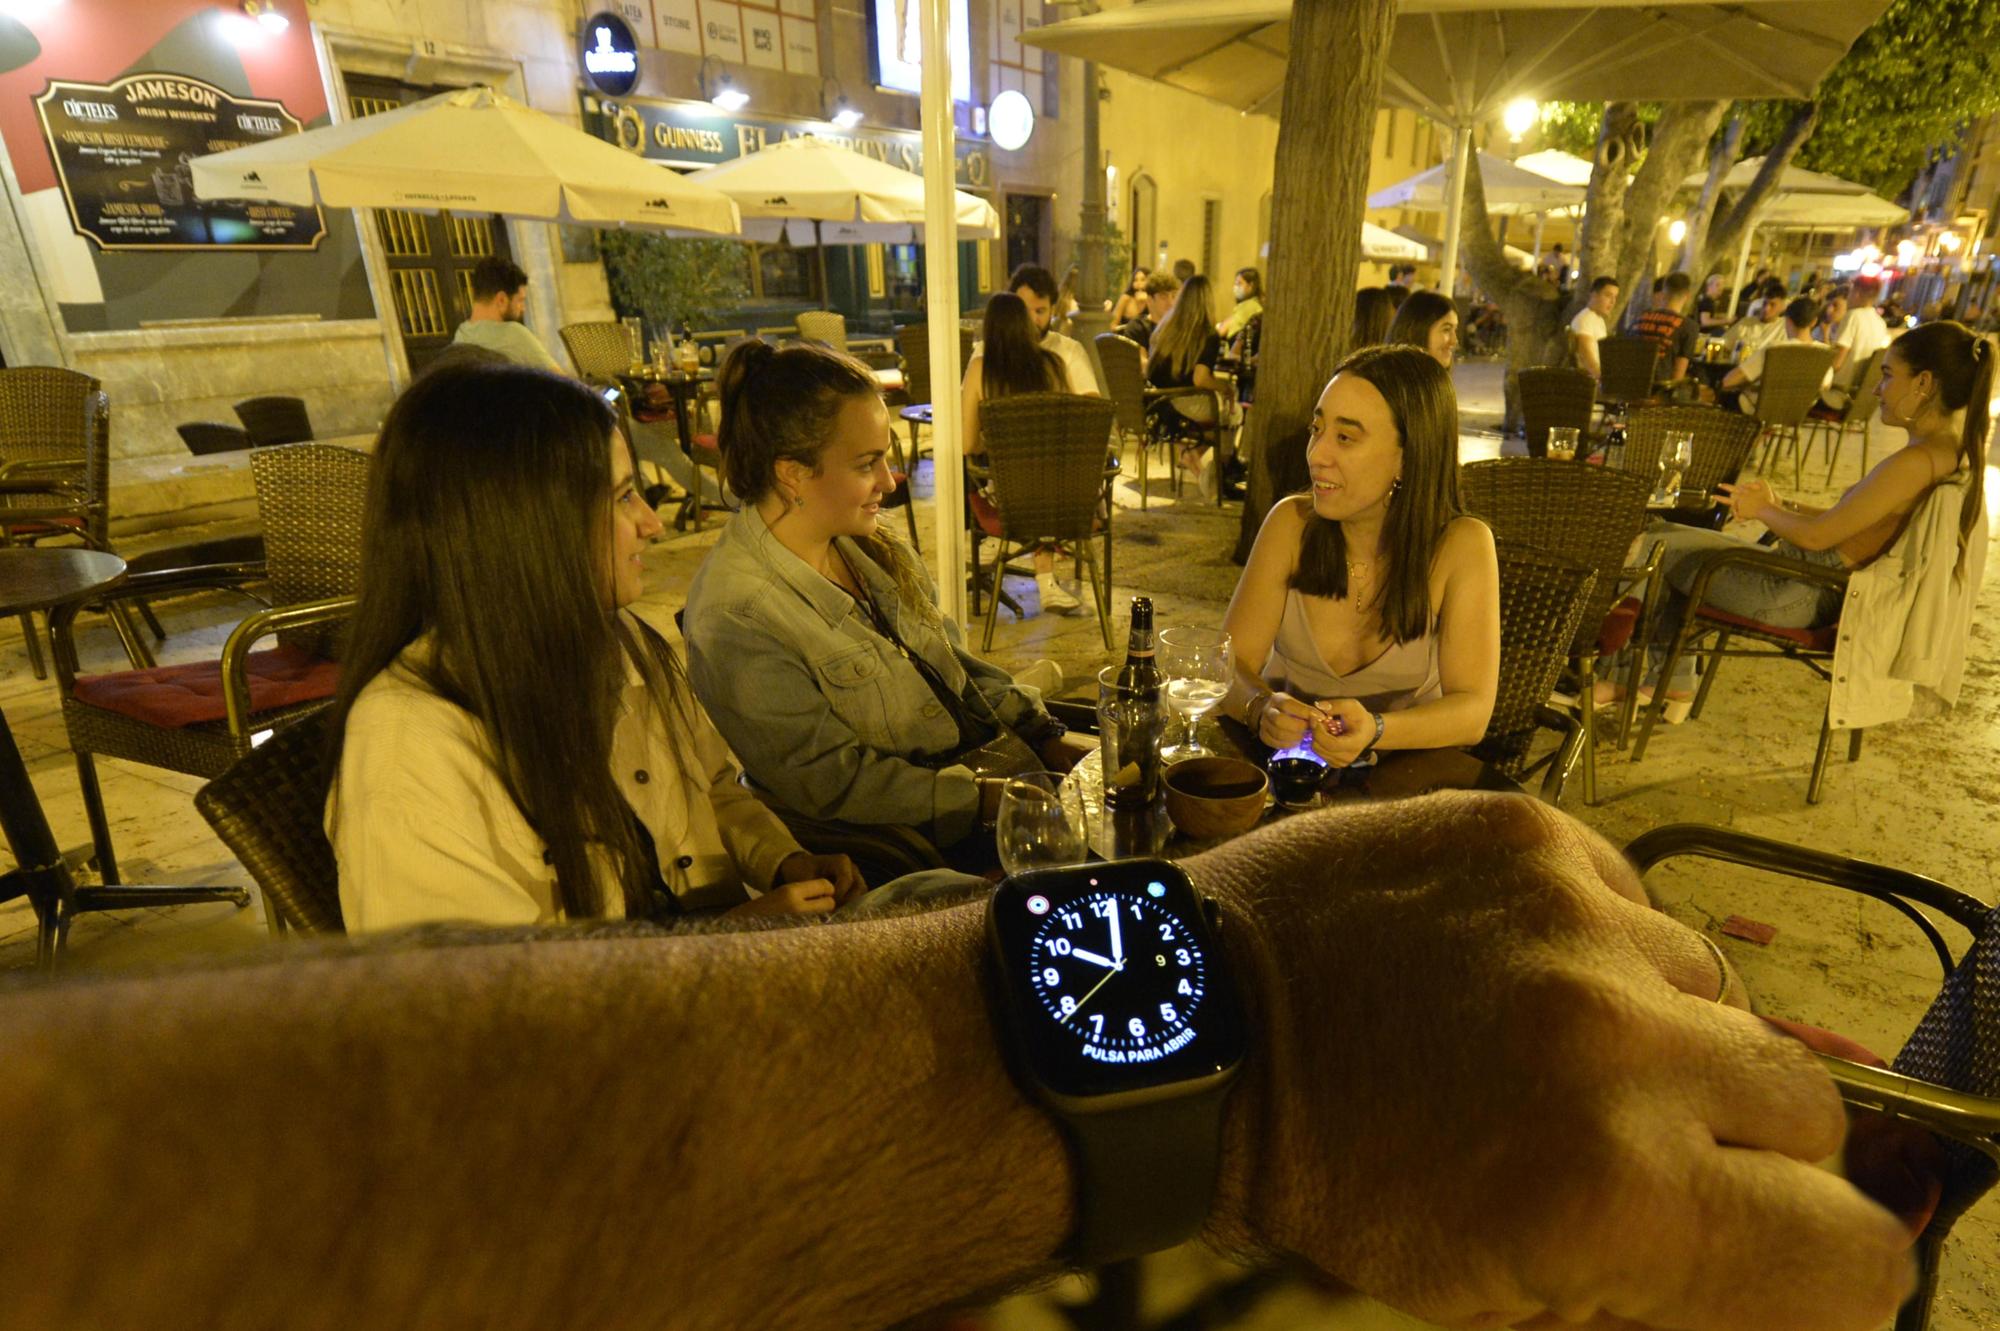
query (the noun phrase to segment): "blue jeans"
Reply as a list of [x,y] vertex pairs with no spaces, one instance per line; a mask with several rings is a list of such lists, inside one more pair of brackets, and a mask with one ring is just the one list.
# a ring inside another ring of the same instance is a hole
[[[1837,620],[1843,595],[1839,591],[1745,567],[1729,567],[1717,573],[1708,583],[1705,605],[1779,628],[1811,628]],[[1648,684],[1654,684],[1669,645],[1685,620],[1700,555],[1719,550],[1755,549],[1752,543],[1724,533],[1653,520],[1640,539],[1642,555],[1664,540],[1663,574],[1667,592],[1649,658]],[[1833,569],[1845,566],[1837,550],[1805,551],[1781,539],[1768,549],[1774,553]],[[1683,656],[1668,687],[1679,692],[1693,689],[1695,681],[1694,657]]]

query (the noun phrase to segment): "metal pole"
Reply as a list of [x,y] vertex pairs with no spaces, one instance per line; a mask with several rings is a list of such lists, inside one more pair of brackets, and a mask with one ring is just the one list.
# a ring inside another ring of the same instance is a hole
[[819,219],[814,219],[814,227],[817,255],[818,276],[822,294],[822,310],[830,310],[830,292],[827,281],[827,272],[826,249],[823,239],[822,224]]
[[1082,126],[1084,170],[1081,200],[1080,236],[1078,247],[1079,282],[1076,293],[1081,311],[1097,311],[1106,297],[1105,232],[1106,215],[1105,178],[1100,141],[1100,100],[1098,94],[1099,75],[1097,63],[1086,61],[1082,70],[1083,95]]
[[936,581],[942,613],[963,624],[966,606],[964,507],[960,396],[956,389],[959,360],[959,265],[955,189],[955,129],[951,90],[949,5],[946,0],[921,0],[921,113],[925,191],[925,255],[927,326],[933,376],[932,433],[935,480],[935,532],[932,546],[937,562]]
[[[1544,234],[1547,212],[1537,212],[1534,236],[1534,252],[1533,257],[1535,265],[1539,267],[1544,249]],[[1559,274],[1558,286],[1567,286],[1566,275]]]
[[1446,180],[1446,207],[1440,288],[1447,299],[1455,299],[1455,285],[1463,211],[1464,182],[1469,160],[1472,132],[1470,123],[1458,122],[1452,128],[1452,152],[1451,167]]

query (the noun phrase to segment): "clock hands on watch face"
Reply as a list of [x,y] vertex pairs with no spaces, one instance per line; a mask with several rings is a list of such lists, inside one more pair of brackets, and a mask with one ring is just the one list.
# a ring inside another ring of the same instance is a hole
[[1123,966],[1114,966],[1085,994],[1068,1016],[1062,1019],[1062,1023],[1066,1024],[1071,1020],[1080,1015],[1093,997],[1121,970]]

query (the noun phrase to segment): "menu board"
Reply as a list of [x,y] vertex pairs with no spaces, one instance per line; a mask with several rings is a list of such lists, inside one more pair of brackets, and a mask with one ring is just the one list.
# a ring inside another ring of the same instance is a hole
[[149,73],[129,76],[107,85],[52,80],[35,102],[75,230],[105,250],[177,250],[219,247],[256,250],[315,249],[327,231],[320,210],[259,201],[197,199],[192,189],[191,159],[299,132],[302,125],[279,102],[235,97],[204,81],[181,75]]

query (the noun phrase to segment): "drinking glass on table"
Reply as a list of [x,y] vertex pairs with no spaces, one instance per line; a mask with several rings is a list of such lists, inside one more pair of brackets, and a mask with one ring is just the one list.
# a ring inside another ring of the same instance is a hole
[[1654,506],[1672,506],[1678,503],[1683,480],[1692,463],[1693,433],[1684,431],[1669,433],[1664,439],[1659,460],[1659,475],[1655,492],[1650,501]]
[[1220,705],[1226,696],[1233,673],[1233,650],[1230,635],[1216,628],[1176,627],[1163,630],[1158,637],[1158,665],[1166,681],[1165,692],[1169,706],[1181,717],[1184,728],[1180,741],[1161,750],[1163,764],[1211,754],[1196,738],[1200,718]]
[[1573,461],[1577,455],[1579,440],[1579,431],[1576,427],[1559,426],[1548,429],[1546,453],[1549,459],[1561,461]]
[[1010,875],[1038,868],[1059,867],[1082,863],[1088,856],[1081,794],[1072,782],[1066,790],[1063,776],[1039,770],[1010,778],[1003,787],[996,825],[996,840],[1001,863]]

